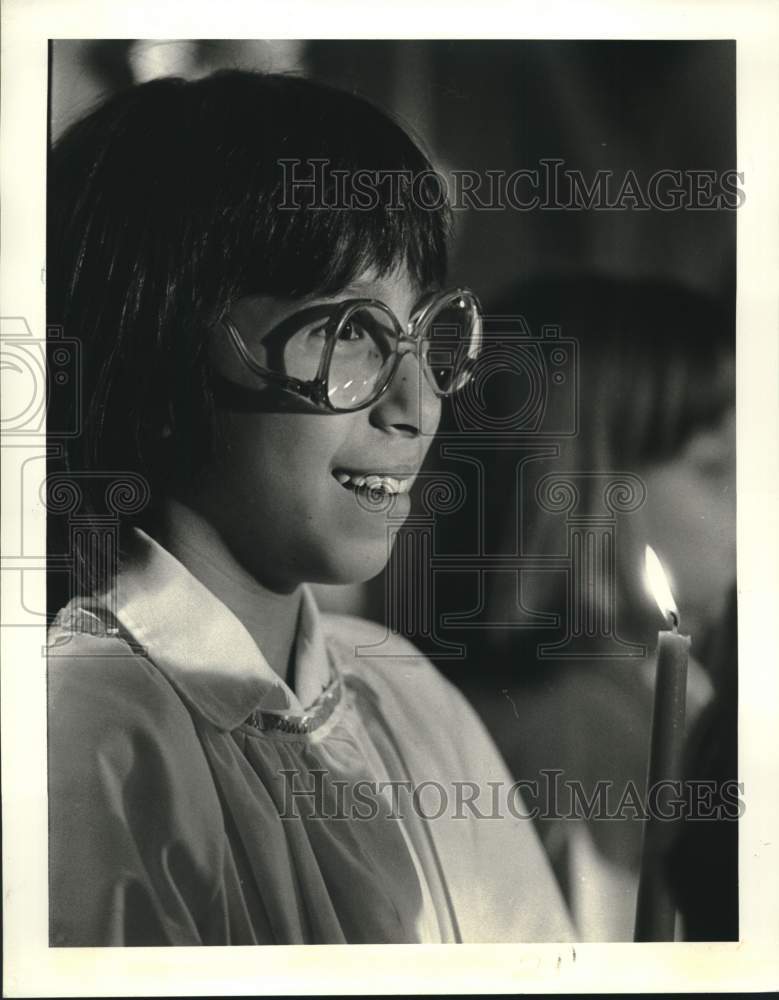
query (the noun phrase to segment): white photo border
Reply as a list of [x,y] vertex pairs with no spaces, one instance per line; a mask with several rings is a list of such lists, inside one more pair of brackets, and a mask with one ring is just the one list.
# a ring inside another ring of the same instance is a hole
[[[2,628],[2,721],[4,976],[5,996],[46,996],[441,993],[769,990],[779,987],[779,896],[776,892],[779,845],[779,756],[776,752],[779,646],[772,627],[779,606],[777,517],[779,386],[779,148],[774,137],[779,89],[779,7],[769,0],[654,2],[551,0],[529,6],[498,0],[440,5],[431,0],[402,0],[367,14],[363,3],[288,0],[283,4],[228,0],[218,3],[141,0],[131,4],[101,0],[4,0],[0,124],[2,156],[1,316],[24,317],[35,335],[45,332],[45,184],[49,39],[74,38],[296,38],[305,24],[307,37],[611,39],[736,39],[738,169],[744,172],[745,203],[738,211],[737,385],[738,454],[739,777],[745,784],[746,811],[740,823],[740,943],[660,944],[329,946],[85,949],[48,947],[45,660],[43,627]],[[4,540],[20,496],[3,477]],[[29,529],[45,534],[44,517]]]

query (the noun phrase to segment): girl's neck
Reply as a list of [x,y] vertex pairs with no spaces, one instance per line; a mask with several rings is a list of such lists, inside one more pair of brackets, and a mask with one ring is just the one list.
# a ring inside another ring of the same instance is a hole
[[190,572],[231,610],[248,631],[272,669],[291,687],[296,634],[301,600],[300,586],[289,592],[279,593],[263,585],[243,567],[208,521],[190,507],[176,499],[168,498],[164,503],[152,532],[157,538]]

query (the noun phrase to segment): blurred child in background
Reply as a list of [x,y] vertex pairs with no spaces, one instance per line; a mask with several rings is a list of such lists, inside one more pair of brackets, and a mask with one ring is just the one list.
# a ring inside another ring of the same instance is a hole
[[[538,648],[559,641],[566,631],[566,579],[561,572],[522,573],[521,603],[526,610],[561,613],[560,630],[525,627],[512,574],[494,574],[488,601],[490,621],[516,622],[516,626],[487,629],[481,668],[471,660],[466,676],[458,681],[484,716],[516,778],[539,781],[540,814],[546,811],[544,770],[560,769],[562,779],[580,781],[589,795],[599,780],[611,781],[615,803],[631,780],[643,795],[646,781],[654,682],[653,650],[662,620],[643,583],[643,547],[650,543],[670,571],[672,588],[681,613],[681,629],[693,639],[688,688],[688,730],[719,688],[734,685],[735,659],[718,673],[709,638],[726,626],[734,633],[725,641],[735,648],[735,616],[724,617],[735,581],[735,341],[732,309],[679,286],[661,282],[633,283],[593,276],[535,281],[513,289],[491,314],[523,316],[534,333],[551,323],[579,342],[579,423],[577,435],[560,441],[560,457],[529,463],[519,512],[502,497],[493,498],[496,522],[503,525],[504,543],[497,551],[511,551],[518,516],[529,554],[558,555],[565,550],[565,525],[533,502],[535,484],[547,473],[632,473],[643,481],[647,498],[637,511],[618,516],[615,547],[616,630],[626,655],[614,657],[614,643],[603,638],[602,657],[591,644],[571,659],[542,658]],[[631,940],[643,824],[628,811],[624,820],[539,818],[539,828],[576,918],[581,940]],[[602,478],[578,481],[582,491],[577,512],[597,514]],[[491,405],[510,409],[510,383],[504,380]],[[501,451],[506,477],[513,476],[517,456]],[[736,880],[732,865],[721,870],[724,880]],[[597,602],[600,581],[592,581],[591,599]],[[568,812],[571,802],[562,796],[557,811]],[[723,716],[733,729],[735,711]],[[647,656],[635,656],[643,645]]]

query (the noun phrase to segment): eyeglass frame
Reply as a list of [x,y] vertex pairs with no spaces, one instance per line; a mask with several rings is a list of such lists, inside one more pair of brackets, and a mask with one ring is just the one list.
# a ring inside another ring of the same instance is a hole
[[[310,380],[303,380],[268,369],[253,358],[234,322],[227,316],[222,316],[217,325],[222,325],[228,334],[240,358],[250,371],[285,390],[305,399],[323,411],[338,413],[357,412],[372,405],[388,390],[405,354],[414,352],[419,359],[418,350],[424,340],[419,330],[424,328],[424,323],[448,301],[463,298],[469,301],[480,321],[482,317],[481,306],[477,297],[469,288],[452,288],[434,294],[424,306],[410,317],[406,333],[392,309],[379,299],[349,299],[339,303],[325,326],[325,343],[316,375]],[[330,400],[327,391],[328,375],[338,336],[349,318],[360,308],[378,308],[390,316],[396,332],[396,346],[391,356],[393,360],[384,379],[368,398],[356,406],[347,408],[334,405]],[[425,377],[438,398],[446,398],[460,391],[470,380],[447,392],[443,392],[426,372]],[[400,351],[402,343],[414,344],[416,348]],[[426,360],[421,367],[430,371]],[[466,362],[474,362],[476,358],[467,358]]]

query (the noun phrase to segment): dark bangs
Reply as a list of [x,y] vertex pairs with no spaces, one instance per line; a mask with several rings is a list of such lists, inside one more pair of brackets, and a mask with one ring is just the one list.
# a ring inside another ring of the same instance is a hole
[[671,460],[680,454],[694,433],[716,428],[735,402],[735,325],[734,298],[717,299],[671,282],[655,280],[625,284],[603,298],[601,325],[582,337],[583,374],[587,384],[582,386],[582,399],[589,399],[613,462],[640,467]]
[[[262,294],[292,298],[336,293],[369,268],[381,277],[401,266],[420,289],[443,282],[446,270],[450,216],[441,185],[426,156],[396,122],[361,98],[298,77],[225,72],[178,88],[182,114],[188,117],[185,147],[166,152],[181,162],[183,212],[191,218],[192,265],[202,303],[225,305],[244,294]],[[362,179],[363,198],[354,189],[355,181]]]

